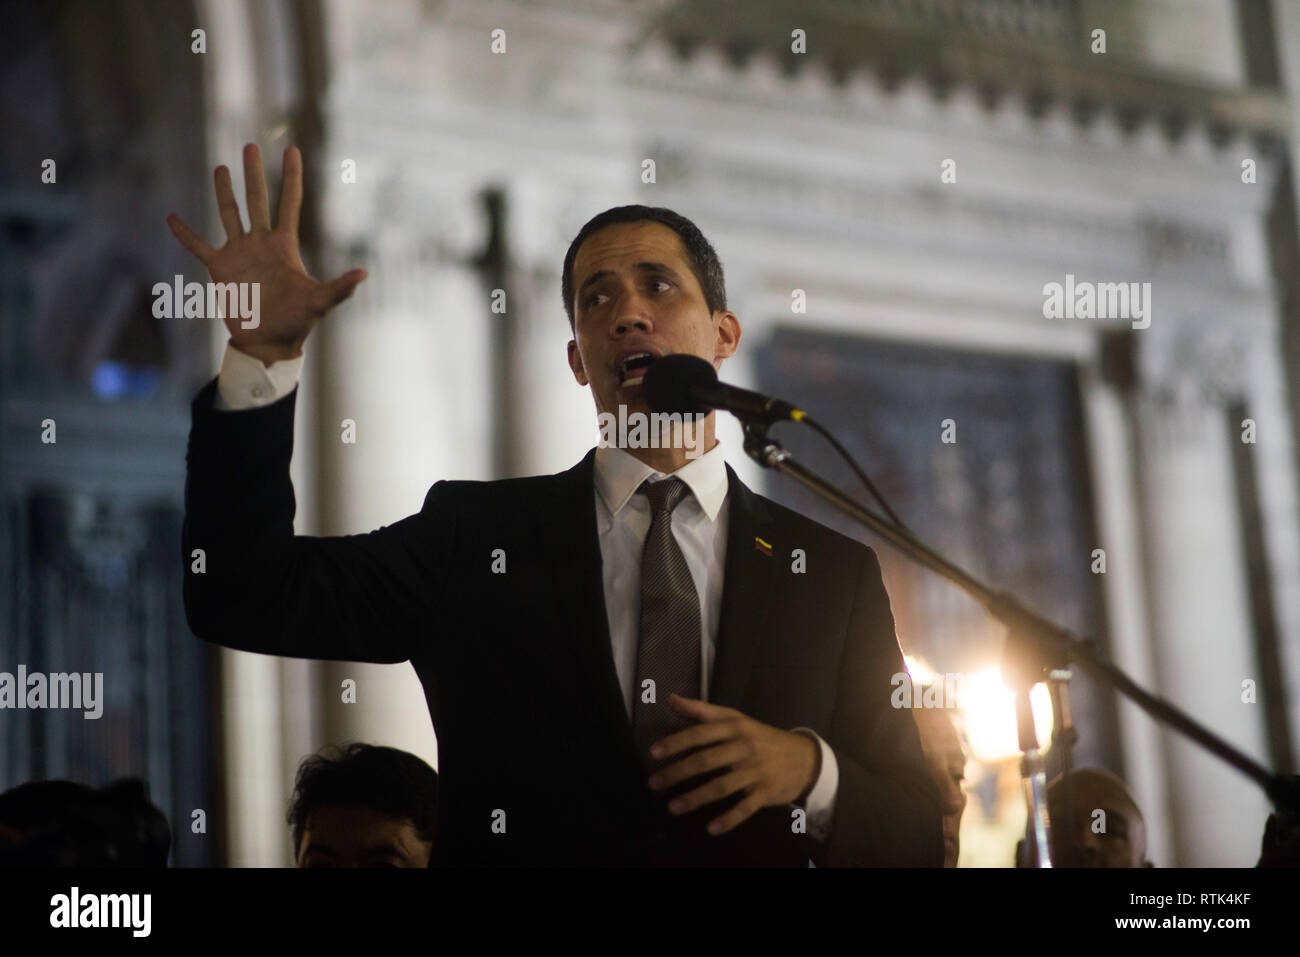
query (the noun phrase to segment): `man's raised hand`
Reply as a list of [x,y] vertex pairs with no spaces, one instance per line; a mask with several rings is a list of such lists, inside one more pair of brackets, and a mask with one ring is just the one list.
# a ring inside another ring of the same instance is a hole
[[258,147],[250,142],[243,151],[247,203],[250,229],[244,232],[229,169],[222,164],[214,172],[217,202],[228,242],[218,250],[210,246],[174,214],[168,214],[167,223],[174,235],[208,270],[213,283],[259,283],[260,316],[256,328],[243,328],[239,314],[228,315],[225,320],[234,347],[267,363],[302,355],[302,343],[325,313],[350,296],[367,274],[361,269],[352,270],[325,284],[308,276],[299,254],[298,227],[302,196],[302,157],[297,147],[286,148],[283,160],[283,181],[276,226],[270,224],[268,196]]

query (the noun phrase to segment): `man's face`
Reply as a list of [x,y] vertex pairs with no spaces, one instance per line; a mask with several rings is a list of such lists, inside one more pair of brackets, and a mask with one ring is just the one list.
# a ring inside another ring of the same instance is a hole
[[[1054,866],[1062,867],[1105,868],[1130,868],[1143,866],[1146,847],[1145,824],[1140,814],[1123,792],[1103,781],[1088,778],[1075,782],[1062,782],[1049,795],[1049,815]],[[1064,787],[1070,787],[1068,806]],[[1098,810],[1104,811],[1104,819],[1094,812]]]
[[945,847],[944,867],[956,867],[959,853],[959,837],[960,823],[967,801],[962,785],[966,760],[954,727],[950,719],[941,709],[920,709],[914,712],[924,757],[939,794]]
[[411,819],[387,817],[367,808],[330,806],[319,806],[310,812],[299,850],[298,863],[302,868],[385,867],[416,868],[428,866],[431,850],[431,843],[421,840]]
[[621,404],[630,411],[650,412],[642,397],[641,380],[644,370],[635,356],[646,353],[655,358],[685,352],[709,360],[716,368],[735,351],[740,339],[740,324],[735,314],[724,310],[711,315],[699,284],[686,261],[686,252],[677,233],[659,222],[647,221],[610,225],[590,235],[579,248],[572,267],[574,306],[574,340],[567,345],[569,362],[577,383],[591,388],[597,411],[616,415]]

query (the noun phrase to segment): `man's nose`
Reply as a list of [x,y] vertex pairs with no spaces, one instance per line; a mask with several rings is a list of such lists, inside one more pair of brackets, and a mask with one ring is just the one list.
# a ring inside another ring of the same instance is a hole
[[618,334],[625,334],[634,329],[641,331],[648,331],[650,327],[650,321],[643,317],[628,317],[617,321],[615,329]]
[[1084,826],[1079,831],[1076,840],[1076,845],[1081,857],[1090,862],[1094,862],[1101,859],[1102,855],[1101,840],[1100,836],[1092,831],[1091,826]]
[[955,814],[963,811],[966,801],[966,797],[962,789],[949,781],[941,792],[942,814]]
[[642,332],[649,332],[652,328],[652,324],[647,313],[630,311],[615,321],[614,331],[617,336],[625,335],[634,330]]
[[961,814],[963,810],[966,810],[966,792],[954,785],[948,788],[948,793],[944,793],[944,814]]
[[624,335],[634,330],[642,332],[652,331],[653,327],[652,313],[647,300],[636,290],[627,290],[619,299],[616,308],[618,317],[614,324],[615,335]]

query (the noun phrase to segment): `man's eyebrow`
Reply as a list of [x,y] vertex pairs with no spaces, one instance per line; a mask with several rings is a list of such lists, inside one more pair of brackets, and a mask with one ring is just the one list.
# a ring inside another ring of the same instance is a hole
[[[679,278],[678,273],[666,264],[655,262],[643,261],[635,264],[634,269],[643,272],[656,272],[663,273],[677,279]],[[592,284],[615,274],[610,270],[599,270],[586,278],[578,290],[579,297]]]

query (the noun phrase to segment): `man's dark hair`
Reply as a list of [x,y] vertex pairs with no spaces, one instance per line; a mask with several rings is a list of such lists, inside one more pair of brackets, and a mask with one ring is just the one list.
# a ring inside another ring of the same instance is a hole
[[583,226],[571,243],[565,255],[562,277],[562,294],[571,329],[575,327],[573,266],[578,251],[584,241],[593,233],[612,224],[652,221],[668,226],[678,234],[685,249],[687,262],[702,290],[710,313],[727,309],[723,268],[713,247],[693,222],[668,208],[639,205],[627,205],[608,209],[596,215]]
[[435,842],[436,829],[437,773],[426,762],[411,753],[390,747],[352,743],[342,747],[326,747],[321,753],[306,757],[299,766],[287,822],[291,825],[294,850],[297,855],[312,810],[322,806],[361,807],[389,817],[410,819],[421,841]]
[[127,777],[98,790],[67,780],[34,781],[17,786],[0,795],[0,829],[10,836],[8,840],[0,837],[0,867],[61,868],[166,868],[171,844],[171,832],[164,814],[150,802],[145,781]]

